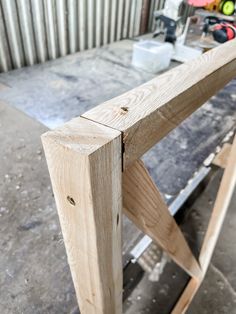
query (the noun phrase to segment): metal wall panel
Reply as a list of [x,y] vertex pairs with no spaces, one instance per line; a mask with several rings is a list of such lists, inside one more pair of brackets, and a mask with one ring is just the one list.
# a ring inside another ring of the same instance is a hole
[[25,59],[26,65],[32,65],[36,63],[36,54],[34,38],[32,21],[32,17],[30,7],[30,1],[28,0],[16,0],[17,9],[18,13],[20,29],[22,37],[21,39],[25,56]]
[[104,3],[104,8],[103,25],[103,43],[104,45],[108,43],[109,31],[109,25],[110,9],[110,0],[105,0],[103,1]]
[[68,48],[69,44],[68,39],[68,22],[67,18],[68,14],[68,10],[67,3],[69,1],[63,0],[56,0],[56,10],[57,30],[58,36],[59,52],[59,56],[63,56],[67,55],[69,51]]
[[37,62],[41,63],[46,61],[47,59],[48,61],[48,55],[46,33],[46,23],[44,11],[44,5],[43,1],[39,0],[31,0],[31,10],[33,26],[33,31],[36,50],[37,60]]
[[118,0],[117,18],[117,35],[116,39],[119,40],[123,37],[122,34],[123,17],[124,11],[124,5],[126,0]]
[[57,0],[44,0],[44,9],[46,25],[46,30],[47,46],[49,59],[56,59],[59,55],[58,43],[57,20],[57,9],[56,11]]
[[[15,1],[3,0],[1,0],[1,4],[3,17],[3,21],[5,25],[5,35],[7,39],[9,45],[10,55],[12,60],[12,64],[14,68],[19,68],[25,65],[25,61],[23,47],[23,42],[21,34],[16,3]],[[2,39],[2,34],[0,34],[0,35]]]
[[77,20],[79,24],[78,25],[77,27],[79,28],[79,51],[82,51],[87,48],[86,45],[86,35],[87,31],[86,22],[87,18],[86,17],[86,0],[79,0],[78,7],[79,7]]
[[[37,63],[43,62],[83,50],[101,46],[124,38],[131,38],[140,34],[140,25],[142,10],[143,0],[0,0],[0,72],[5,72],[9,70]],[[148,31],[153,31],[155,24],[153,17],[153,11],[162,8],[165,0],[150,0],[149,21]],[[186,19],[190,11],[187,7],[183,13]]]
[[75,53],[77,50],[78,52],[79,42],[79,35],[77,23],[78,17],[78,1],[76,0],[68,0],[68,31],[69,49],[69,53]]
[[96,47],[100,47],[102,43],[102,32],[103,14],[103,1],[101,0],[97,0],[96,2],[96,6],[95,10],[96,14],[96,25],[95,30],[96,34]]
[[0,6],[0,72],[5,72],[11,69],[12,69],[12,65],[11,61],[9,45],[8,41],[7,36],[5,25],[3,18],[2,8]]

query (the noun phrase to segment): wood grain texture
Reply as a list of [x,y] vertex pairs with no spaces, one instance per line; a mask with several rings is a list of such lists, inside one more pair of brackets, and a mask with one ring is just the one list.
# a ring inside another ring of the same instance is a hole
[[190,304],[198,290],[200,286],[202,281],[194,278],[191,278],[183,293],[178,301],[171,314],[184,314],[187,310],[188,309]]
[[182,233],[174,219],[170,214],[167,206],[163,200],[161,195],[141,160],[140,160],[133,163],[123,174],[123,202],[125,214],[135,223],[138,228],[148,235],[162,247],[178,265],[184,269],[190,276],[199,277],[201,273],[201,270],[186,241]]
[[217,195],[208,227],[203,243],[201,251],[199,260],[204,272],[206,272],[212,256],[216,244],[224,221],[225,216],[231,200],[232,195],[234,191],[236,182],[236,135],[232,146],[227,164]]
[[232,146],[227,165],[222,178],[215,202],[210,220],[208,226],[204,239],[199,258],[200,264],[202,268],[202,276],[199,280],[191,279],[177,303],[171,314],[182,314],[186,312],[193,298],[197,292],[204,278],[210,263],[217,241],[219,237],[227,210],[230,203],[231,198],[235,188],[236,182],[236,135]]
[[60,128],[45,134],[42,138],[56,202],[69,263],[79,303],[81,313],[92,314],[122,314],[122,273],[121,250],[121,227],[122,219],[121,214],[122,208],[121,185],[121,136],[120,132],[102,126],[82,118],[77,118]]
[[106,102],[86,112],[83,116],[87,118],[120,131],[124,133],[124,167],[141,156],[198,108],[226,84],[236,76],[236,40],[232,40],[204,54],[200,57],[187,63],[181,65],[134,89],[120,96]]
[[227,143],[225,143],[222,148],[220,152],[216,155],[212,162],[215,165],[222,168],[226,168],[231,149],[231,144]]

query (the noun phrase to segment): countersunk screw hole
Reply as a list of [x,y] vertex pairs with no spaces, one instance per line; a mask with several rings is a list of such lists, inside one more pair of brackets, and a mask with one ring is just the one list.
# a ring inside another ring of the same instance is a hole
[[67,196],[67,201],[73,206],[77,205],[76,204],[73,198],[69,196]]
[[119,214],[117,214],[117,227],[119,223]]
[[121,107],[121,110],[124,112],[128,112],[128,109],[130,108],[126,107]]

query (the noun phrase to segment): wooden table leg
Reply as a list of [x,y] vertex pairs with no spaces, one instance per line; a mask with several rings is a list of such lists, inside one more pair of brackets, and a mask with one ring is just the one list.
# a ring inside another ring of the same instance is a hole
[[111,129],[82,118],[77,118],[58,129],[47,133],[42,137],[59,216],[69,263],[81,313],[86,314],[122,314],[122,271],[121,238],[122,209],[121,182],[122,165],[121,156],[121,133]]

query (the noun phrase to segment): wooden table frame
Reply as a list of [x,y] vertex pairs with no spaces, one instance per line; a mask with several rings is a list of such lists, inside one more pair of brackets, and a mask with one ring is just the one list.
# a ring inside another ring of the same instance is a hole
[[122,277],[121,228],[123,211],[138,227],[160,245],[178,265],[184,269],[192,278],[171,313],[184,313],[203,280],[217,241],[225,215],[236,181],[236,139],[234,141],[202,247],[198,261],[194,256],[176,222],[170,214],[166,205],[143,163],[139,158],[231,80],[236,76],[236,39],[203,54],[200,58],[177,67],[138,87],[122,95],[100,105],[60,127],[43,135],[42,138],[56,202],[69,263],[81,313],[92,314],[122,314]]

